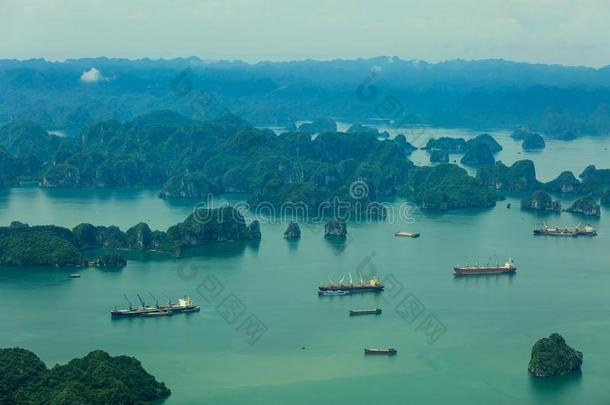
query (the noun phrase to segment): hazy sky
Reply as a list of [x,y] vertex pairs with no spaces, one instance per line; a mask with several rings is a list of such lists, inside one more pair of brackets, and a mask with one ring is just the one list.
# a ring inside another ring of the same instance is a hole
[[145,57],[172,57],[196,55],[205,59],[242,59],[247,61],[272,60],[354,58],[384,55],[432,61],[460,58],[467,59],[501,58],[519,61],[595,66],[610,65],[610,0],[368,0],[317,0],[92,0],[0,0],[0,58],[19,58],[42,57],[57,60],[73,57],[108,56],[136,58]]

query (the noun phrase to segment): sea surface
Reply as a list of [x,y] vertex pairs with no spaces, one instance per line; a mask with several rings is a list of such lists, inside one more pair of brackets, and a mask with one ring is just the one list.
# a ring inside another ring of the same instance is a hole
[[[0,269],[0,306],[5,309],[0,330],[0,347],[23,347],[36,352],[49,367],[97,349],[138,357],[146,369],[173,390],[166,404],[272,404],[373,404],[595,404],[610,403],[610,294],[610,213],[604,209],[599,220],[583,219],[568,213],[541,215],[519,211],[519,200],[512,197],[489,210],[467,210],[440,214],[416,212],[384,223],[348,223],[349,236],[344,245],[324,241],[321,223],[301,223],[302,239],[291,243],[281,237],[287,223],[263,217],[261,243],[228,243],[208,246],[181,260],[158,254],[128,254],[128,265],[118,272],[84,268],[81,279],[68,279],[73,270],[41,268]],[[87,190],[42,190],[32,186],[0,191],[0,225],[16,220],[33,224],[54,224],[71,227],[83,222],[119,226],[124,230],[142,221],[162,230],[191,214],[195,201],[169,202],[157,198],[157,189]],[[589,163],[609,168],[608,140],[584,138],[569,143],[549,141],[546,151],[524,155],[506,133],[494,133],[505,149],[498,156],[507,163],[525,157],[535,159],[540,179],[552,179],[565,168],[580,173]],[[582,375],[538,381],[526,372],[532,344],[554,332],[560,332],[570,345],[585,353]],[[149,304],[188,294],[203,308],[200,313],[153,319],[110,320],[111,309],[138,302],[137,293]],[[317,297],[317,286],[350,273],[357,280],[359,272],[379,275],[389,288],[384,293],[334,297]],[[454,279],[451,266],[464,263],[505,261],[510,255],[519,269],[515,275]],[[532,229],[544,222],[569,226],[589,222],[600,231],[596,238],[562,239],[532,236]],[[394,357],[364,357],[364,347],[395,347],[399,353]],[[348,317],[349,309],[382,307],[382,316]],[[420,231],[419,239],[393,237],[396,230]],[[214,205],[243,200],[244,196],[230,195],[217,198]],[[397,211],[405,204],[398,199],[391,204]],[[435,130],[440,133],[456,136],[455,130]],[[461,130],[459,136],[474,135]]]

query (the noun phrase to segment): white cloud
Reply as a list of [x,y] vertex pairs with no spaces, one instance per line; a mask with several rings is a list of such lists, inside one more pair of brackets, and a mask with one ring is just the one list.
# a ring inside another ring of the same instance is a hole
[[105,81],[107,80],[101,73],[97,68],[93,67],[87,71],[83,72],[80,78],[81,81],[85,83],[94,83],[100,81]]

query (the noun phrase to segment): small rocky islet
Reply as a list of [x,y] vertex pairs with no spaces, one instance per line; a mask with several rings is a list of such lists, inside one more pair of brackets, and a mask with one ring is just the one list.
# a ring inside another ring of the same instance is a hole
[[347,234],[347,229],[346,222],[336,218],[329,221],[325,224],[324,237],[329,240],[342,241],[346,240]]
[[296,240],[300,239],[301,235],[301,231],[299,226],[298,223],[294,222],[295,221],[290,221],[283,235],[286,240]]
[[528,367],[528,371],[535,377],[543,378],[563,375],[580,372],[583,361],[583,353],[568,346],[563,337],[557,333],[553,333],[547,338],[543,338],[537,341],[532,348],[530,361]]

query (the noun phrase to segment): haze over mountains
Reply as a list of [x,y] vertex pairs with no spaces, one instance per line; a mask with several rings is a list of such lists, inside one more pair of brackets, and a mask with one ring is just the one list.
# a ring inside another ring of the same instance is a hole
[[211,115],[227,110],[257,125],[290,126],[293,122],[327,116],[350,122],[367,122],[387,117],[380,114],[380,106],[391,97],[396,107],[415,116],[420,123],[431,126],[480,128],[529,126],[551,137],[567,139],[583,135],[606,135],[610,129],[610,67],[596,68],[520,63],[498,60],[463,61],[455,60],[434,64],[421,61],[408,61],[394,57],[348,60],[244,63],[240,61],[206,61],[193,57],[168,60],[135,60],[100,58],[67,60],[63,62],[49,62],[42,59],[24,60],[0,60],[0,123],[26,119],[36,121],[46,128],[80,131],[84,127],[99,120],[114,118],[125,120],[158,109],[172,109],[186,116]]

